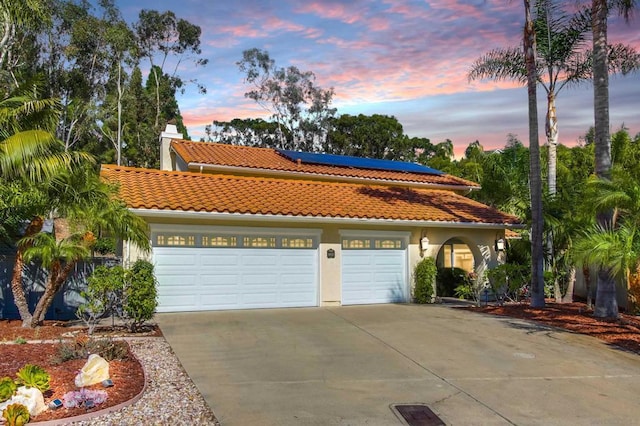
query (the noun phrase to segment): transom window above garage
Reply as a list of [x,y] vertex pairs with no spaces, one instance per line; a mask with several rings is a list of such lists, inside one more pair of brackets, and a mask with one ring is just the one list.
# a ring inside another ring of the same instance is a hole
[[191,247],[214,248],[263,248],[267,249],[272,248],[297,249],[315,249],[318,245],[318,237],[297,235],[289,236],[246,234],[204,233],[194,233],[154,232],[152,235],[152,245],[158,247],[180,246]]
[[357,250],[386,249],[396,249],[400,250],[405,248],[404,243],[404,239],[400,238],[386,238],[364,237],[349,237],[342,239],[342,248],[348,250]]

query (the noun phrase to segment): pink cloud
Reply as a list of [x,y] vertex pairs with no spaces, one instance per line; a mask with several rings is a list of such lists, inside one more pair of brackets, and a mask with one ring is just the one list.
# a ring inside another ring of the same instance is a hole
[[361,20],[366,9],[363,7],[357,7],[357,2],[346,4],[338,2],[326,1],[314,2],[307,3],[295,9],[295,13],[306,14],[312,14],[327,19],[331,19],[341,21],[348,24],[353,24]]

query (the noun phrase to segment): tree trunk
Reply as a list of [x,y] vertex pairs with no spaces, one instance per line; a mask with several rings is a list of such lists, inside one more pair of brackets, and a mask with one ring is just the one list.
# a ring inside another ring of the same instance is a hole
[[545,307],[543,268],[544,270],[543,245],[542,187],[541,181],[537,105],[537,96],[536,91],[537,85],[536,50],[535,32],[531,15],[530,0],[524,0],[525,12],[524,44],[525,60],[527,72],[529,123],[530,174],[531,209],[532,213],[532,229],[531,234],[532,264],[531,307],[541,308]]
[[[24,251],[30,246],[26,245],[18,246],[15,259],[11,282],[11,286],[14,302],[18,310],[22,323],[22,327],[29,327],[32,319],[22,282],[22,274],[24,267]],[[25,233],[25,237],[33,236],[40,232],[44,224],[43,218],[37,216],[33,218],[27,227]]]
[[572,266],[569,272],[568,283],[568,284],[565,295],[562,298],[562,303],[572,303],[576,277],[576,268]]
[[548,190],[550,195],[553,196],[556,194],[557,169],[557,148],[559,136],[556,111],[555,98],[555,92],[549,91],[547,98],[546,132],[548,147]]
[[[607,41],[607,0],[592,0],[593,55],[594,112],[595,136],[595,172],[597,177],[611,179],[611,143],[609,129],[609,101],[607,56],[608,52]],[[611,271],[607,269],[600,269],[597,274],[596,306],[594,312],[594,316],[602,318],[618,318],[618,310],[615,279],[611,275]],[[608,228],[613,226],[612,220],[613,216],[611,210],[597,214],[598,225]]]
[[632,314],[637,315],[639,311],[640,307],[640,262],[636,264],[635,271],[629,275],[628,284],[628,312]]
[[31,327],[34,328],[42,324],[47,313],[56,295],[62,287],[68,276],[75,266],[76,262],[69,262],[62,268],[60,261],[55,261],[52,265],[47,285],[44,293],[40,299],[35,309],[31,323]]
[[583,275],[585,284],[586,294],[586,301],[587,307],[590,311],[593,307],[592,305],[591,288],[591,280],[590,271],[589,267],[583,267]]

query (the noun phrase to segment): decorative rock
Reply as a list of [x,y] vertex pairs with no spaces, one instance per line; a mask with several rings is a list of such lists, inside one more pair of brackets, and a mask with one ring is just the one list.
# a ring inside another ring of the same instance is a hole
[[28,409],[30,416],[34,417],[47,409],[47,407],[44,402],[44,398],[42,392],[36,388],[28,388],[23,386],[18,388],[15,395],[10,399],[0,404],[0,412],[4,411],[7,406],[16,403],[24,405]]
[[91,354],[89,357],[87,362],[75,378],[75,385],[78,387],[83,387],[92,385],[103,381],[109,379],[109,366],[107,361],[103,358],[96,354]]

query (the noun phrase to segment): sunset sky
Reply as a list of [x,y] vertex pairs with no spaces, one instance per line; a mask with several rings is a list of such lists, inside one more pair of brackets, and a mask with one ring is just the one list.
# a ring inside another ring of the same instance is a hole
[[[524,14],[522,2],[505,0],[429,1],[394,0],[346,1],[254,1],[140,0],[133,2],[116,0],[127,20],[134,21],[140,9],[173,10],[178,16],[202,27],[202,56],[210,60],[206,67],[194,68],[183,61],[178,72],[184,80],[196,78],[207,87],[208,93],[200,96],[192,85],[177,99],[191,137],[197,141],[203,134],[204,126],[215,120],[267,117],[268,113],[243,95],[249,89],[235,63],[241,59],[243,51],[254,47],[267,50],[280,68],[293,65],[304,71],[314,71],[319,87],[335,89],[334,104],[340,114],[383,114],[396,116],[409,136],[427,137],[436,143],[448,138],[453,141],[458,153],[476,139],[487,149],[504,146],[508,133],[515,133],[526,145],[528,141],[526,88],[506,82],[497,83],[492,81],[467,82],[467,74],[473,61],[490,49],[520,45]],[[560,142],[573,146],[593,123],[593,97],[591,83],[564,89],[558,96]],[[615,132],[623,123],[634,134],[640,132],[640,72],[625,76],[610,77],[611,126]],[[624,42],[640,50],[640,17],[637,13],[628,24],[616,17],[610,20],[609,43]],[[545,93],[539,90],[540,137],[544,140]]]

